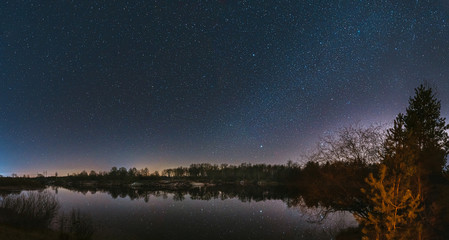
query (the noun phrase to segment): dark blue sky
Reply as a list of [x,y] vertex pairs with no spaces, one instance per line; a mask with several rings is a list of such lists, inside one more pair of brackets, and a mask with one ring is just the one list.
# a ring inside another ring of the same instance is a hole
[[404,112],[414,88],[424,81],[436,89],[441,100],[443,117],[449,114],[449,4],[445,1],[225,1],[87,1],[1,1],[0,6],[0,174],[48,172],[59,171],[63,173],[85,169],[107,170],[113,166],[163,168],[199,162],[224,163],[284,163],[289,159],[295,160],[316,143],[319,136],[343,126],[355,123],[389,122],[400,112]]

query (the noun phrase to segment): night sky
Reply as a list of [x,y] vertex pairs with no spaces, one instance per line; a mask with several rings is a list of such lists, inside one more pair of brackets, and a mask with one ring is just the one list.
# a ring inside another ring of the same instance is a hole
[[436,89],[442,104],[442,116],[449,115],[449,2],[445,0],[377,1],[217,1],[72,1],[0,1],[0,174],[5,175],[57,171],[63,174],[84,169],[109,170],[112,166],[147,167],[153,170],[199,162],[239,164],[243,162],[284,164],[290,159],[295,161],[316,144],[319,136],[351,124],[389,123],[400,112],[404,112],[414,88],[424,82]]

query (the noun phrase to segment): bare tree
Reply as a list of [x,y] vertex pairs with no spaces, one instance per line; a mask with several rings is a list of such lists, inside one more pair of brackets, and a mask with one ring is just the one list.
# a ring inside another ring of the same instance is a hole
[[375,126],[363,127],[356,125],[351,125],[353,126],[346,127],[339,130],[334,134],[329,134],[321,138],[315,150],[309,158],[311,161],[315,161],[320,163],[329,162],[331,163],[336,162],[344,162],[364,164],[371,164],[380,162],[383,155],[383,144],[385,136],[385,132],[381,125]]

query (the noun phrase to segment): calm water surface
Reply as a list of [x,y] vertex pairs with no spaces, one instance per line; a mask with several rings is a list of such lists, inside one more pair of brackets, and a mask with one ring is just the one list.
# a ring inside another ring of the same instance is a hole
[[104,192],[91,192],[83,193],[71,191],[63,188],[53,189],[49,188],[48,191],[55,193],[61,205],[60,213],[68,214],[73,209],[78,209],[92,218],[94,224],[95,232],[93,239],[333,239],[338,232],[346,228],[358,225],[350,213],[340,212],[329,214],[323,219],[320,209],[308,208],[288,208],[285,202],[281,200],[248,201],[244,202],[236,198],[201,200],[193,200],[187,193],[182,201],[174,194],[161,192],[144,198],[132,199],[126,195],[119,196],[115,198]]

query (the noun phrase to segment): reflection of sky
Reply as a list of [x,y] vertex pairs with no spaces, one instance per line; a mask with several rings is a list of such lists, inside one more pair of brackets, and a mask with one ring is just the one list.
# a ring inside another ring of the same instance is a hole
[[275,200],[243,202],[237,199],[191,200],[187,194],[184,201],[173,201],[173,194],[168,194],[168,199],[151,195],[148,203],[141,199],[130,201],[129,197],[113,199],[110,195],[98,192],[94,194],[86,193],[86,195],[59,188],[57,196],[62,205],[61,211],[67,213],[74,209],[80,209],[82,213],[87,213],[92,216],[97,230],[95,237],[102,239],[226,239],[327,239],[341,228],[356,225],[355,221],[350,214],[337,213],[324,220],[320,225],[307,222],[315,217],[313,210],[301,211],[296,208],[289,208],[280,200]]

